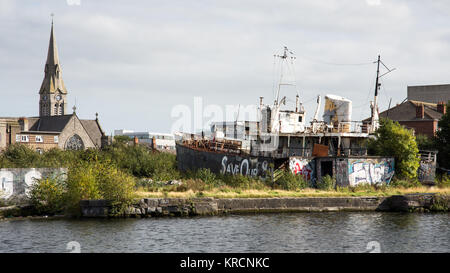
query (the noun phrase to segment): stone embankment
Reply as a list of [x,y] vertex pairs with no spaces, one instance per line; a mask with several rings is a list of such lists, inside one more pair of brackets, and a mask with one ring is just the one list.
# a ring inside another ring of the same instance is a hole
[[[231,213],[252,213],[275,212],[305,212],[328,211],[400,211],[404,212],[423,211],[448,211],[450,206],[450,196],[440,196],[433,194],[412,194],[410,195],[400,195],[388,197],[316,197],[294,198],[233,198],[227,199],[205,198],[193,198],[189,199],[175,198],[145,198],[140,200],[126,210],[125,213],[118,216],[135,217],[183,216],[208,215],[217,215]],[[84,200],[80,202],[83,217],[107,217],[111,216],[111,206],[108,201],[102,200]]]

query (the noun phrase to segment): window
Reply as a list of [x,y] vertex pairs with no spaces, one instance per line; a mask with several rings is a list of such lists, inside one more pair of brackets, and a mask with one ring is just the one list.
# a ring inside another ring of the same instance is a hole
[[54,114],[57,115],[58,115],[58,104],[55,104],[54,110]]
[[38,135],[36,136],[35,137],[35,142],[43,143],[41,142],[43,142],[43,137]]
[[54,143],[58,143],[59,139],[58,136],[54,136]]
[[20,138],[20,142],[29,142],[29,138],[28,135],[21,135]]
[[298,122],[302,122],[302,116],[299,116],[298,121]]
[[80,136],[76,134],[75,134],[66,141],[65,145],[65,149],[68,150],[83,150],[84,148],[84,144]]

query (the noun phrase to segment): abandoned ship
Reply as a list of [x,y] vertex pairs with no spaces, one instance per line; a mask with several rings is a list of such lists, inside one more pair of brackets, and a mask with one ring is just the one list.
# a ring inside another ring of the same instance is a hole
[[[322,101],[321,95],[317,97],[317,107],[312,121],[308,125],[305,121],[306,114],[297,92],[295,99],[295,109],[285,109],[286,97],[280,98],[280,87],[293,84],[284,82],[282,71],[276,92],[276,97],[272,105],[265,105],[262,96],[259,100],[258,121],[215,122],[211,124],[211,135],[201,134],[177,133],[176,149],[178,168],[183,171],[206,168],[216,173],[255,176],[276,180],[276,171],[280,169],[288,169],[294,173],[302,176],[313,183],[325,175],[333,176],[338,186],[355,186],[361,183],[377,184],[382,183],[389,183],[394,173],[394,158],[367,156],[367,140],[379,126],[377,100],[379,85],[380,58],[378,58],[378,65],[374,99],[371,103],[371,117],[369,122],[352,121],[352,101],[337,95],[326,95],[322,120],[318,120]],[[280,67],[292,65],[295,58],[292,52],[285,47],[281,55],[275,55],[276,59],[281,63]]]

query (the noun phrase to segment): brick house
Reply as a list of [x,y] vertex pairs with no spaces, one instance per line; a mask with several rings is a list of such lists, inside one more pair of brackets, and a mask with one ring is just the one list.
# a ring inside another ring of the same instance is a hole
[[442,101],[437,103],[431,103],[420,101],[408,100],[400,104],[399,104],[392,108],[380,113],[380,117],[388,118],[397,122],[409,129],[413,129],[416,135],[425,135],[429,137],[433,137],[438,129],[438,122],[442,115],[446,113],[446,103]]

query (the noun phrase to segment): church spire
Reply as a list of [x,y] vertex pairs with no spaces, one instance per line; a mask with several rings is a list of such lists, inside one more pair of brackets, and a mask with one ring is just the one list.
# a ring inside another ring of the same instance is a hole
[[62,78],[61,69],[54,32],[53,20],[52,18],[52,23],[50,37],[47,59],[45,66],[45,75],[39,92],[40,96],[39,103],[39,116],[50,116],[67,115],[67,91]]
[[68,94],[66,89],[62,78],[61,69],[58,53],[57,46],[54,34],[53,20],[52,18],[52,22],[51,31],[49,45],[47,59],[45,66],[45,76],[40,89],[40,94],[47,93],[55,93],[55,92],[63,94]]

